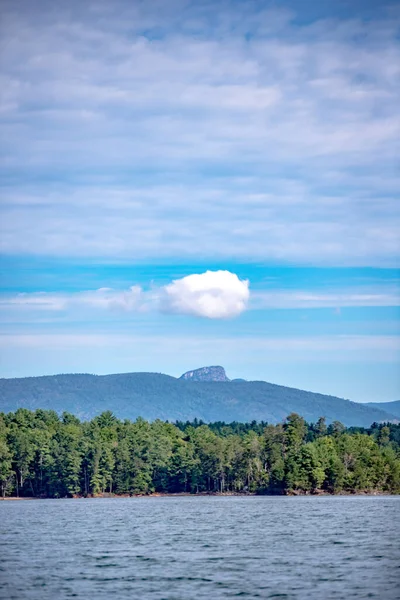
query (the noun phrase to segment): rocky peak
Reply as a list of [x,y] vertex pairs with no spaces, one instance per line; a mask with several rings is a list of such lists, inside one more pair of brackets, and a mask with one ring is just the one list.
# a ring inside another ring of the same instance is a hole
[[224,368],[220,366],[208,366],[184,373],[180,378],[181,379],[192,381],[211,381],[226,382],[231,381],[227,377]]

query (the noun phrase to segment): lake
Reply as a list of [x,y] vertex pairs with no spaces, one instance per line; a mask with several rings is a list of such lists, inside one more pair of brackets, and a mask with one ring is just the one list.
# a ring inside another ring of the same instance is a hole
[[11,501],[0,502],[0,597],[10,599],[103,598],[157,600],[244,598],[331,599],[366,598],[399,599],[400,567],[400,497],[265,497],[170,497]]

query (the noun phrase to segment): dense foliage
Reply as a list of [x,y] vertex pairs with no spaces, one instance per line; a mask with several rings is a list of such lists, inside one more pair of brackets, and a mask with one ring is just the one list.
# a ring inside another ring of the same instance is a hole
[[248,424],[219,422],[207,425],[199,421],[170,423],[157,420],[151,423],[139,418],[135,422],[118,420],[111,412],[105,412],[88,422],[81,422],[73,415],[64,412],[61,418],[53,411],[19,409],[14,413],[0,413],[0,480],[2,495],[61,497],[105,493],[130,494],[200,492],[311,493],[321,490],[331,493],[366,491],[400,492],[400,424],[374,425],[369,429],[346,429],[339,421],[327,426],[323,417],[310,426],[299,415],[292,413],[283,423],[276,425],[253,422]]

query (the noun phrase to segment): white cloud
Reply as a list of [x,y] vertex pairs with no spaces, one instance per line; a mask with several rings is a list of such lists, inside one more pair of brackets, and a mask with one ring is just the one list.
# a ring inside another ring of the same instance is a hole
[[240,280],[237,275],[228,271],[207,271],[201,274],[193,274],[174,281],[163,288],[164,293],[161,300],[161,308],[166,312],[185,314],[213,319],[230,318],[240,315],[246,308],[249,297],[249,282],[245,280]]

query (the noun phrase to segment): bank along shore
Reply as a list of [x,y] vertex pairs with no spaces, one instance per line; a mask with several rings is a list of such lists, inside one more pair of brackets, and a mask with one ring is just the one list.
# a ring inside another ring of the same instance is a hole
[[349,491],[345,490],[334,494],[324,490],[315,490],[308,492],[296,491],[281,494],[279,493],[262,493],[240,492],[208,492],[188,493],[184,492],[174,493],[160,493],[156,492],[145,494],[116,494],[110,493],[90,494],[86,496],[80,495],[67,496],[58,498],[50,497],[39,497],[29,496],[21,497],[11,496],[1,497],[0,501],[20,501],[58,499],[78,500],[93,499],[151,498],[208,497],[246,497],[251,498],[264,496],[285,497],[303,497],[308,496],[308,497],[359,496],[391,496],[396,494],[379,490],[367,490]]

